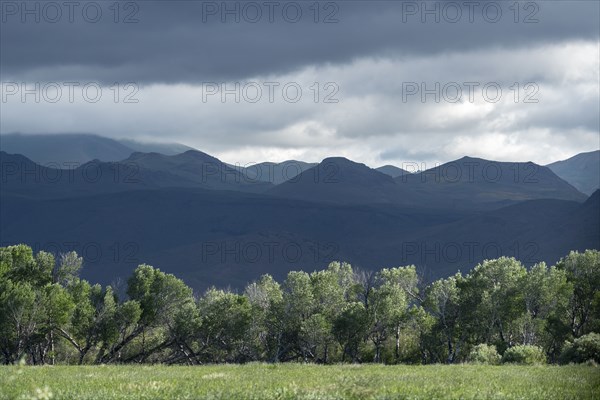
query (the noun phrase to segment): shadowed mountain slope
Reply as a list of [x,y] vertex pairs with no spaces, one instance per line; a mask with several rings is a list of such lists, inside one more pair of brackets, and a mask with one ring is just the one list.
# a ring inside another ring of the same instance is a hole
[[180,155],[166,156],[156,153],[134,153],[127,159],[117,162],[103,162],[94,160],[72,169],[58,169],[45,167],[37,164],[22,155],[0,152],[0,168],[2,183],[2,192],[37,198],[59,198],[136,190],[172,187],[181,187],[260,192],[268,189],[271,185],[263,182],[250,182],[240,173],[228,167],[217,159],[197,151],[189,151]]
[[376,168],[376,170],[392,177],[393,178],[395,178],[403,175],[409,173],[403,169],[392,165],[387,165]]
[[316,166],[303,172],[296,177],[271,189],[268,193],[276,196],[311,201],[344,204],[408,204],[415,199],[409,190],[397,184],[392,177],[370,168],[363,164],[357,163],[341,157],[326,158]]
[[127,276],[139,263],[146,262],[177,274],[199,290],[212,285],[239,287],[267,272],[281,280],[289,270],[315,270],[334,260],[346,260],[366,270],[392,266],[415,264],[432,277],[446,276],[460,270],[467,271],[483,259],[501,255],[516,256],[529,265],[538,261],[552,263],[572,249],[600,248],[599,216],[600,211],[598,194],[585,203],[557,200],[535,200],[484,213],[417,209],[387,205],[344,205],[307,202],[249,193],[194,189],[172,188],[130,191],[76,198],[40,200],[4,195],[0,199],[0,237],[3,245],[25,242],[37,248],[57,252],[75,249],[86,256],[85,276],[92,280],[106,283]]
[[293,160],[289,160],[279,163],[265,162],[256,164],[243,168],[243,172],[249,179],[262,181],[272,183],[276,185],[295,178],[297,175],[317,165],[316,163],[309,163]]
[[590,195],[596,190],[600,188],[600,150],[591,152],[581,153],[566,160],[554,162],[546,166],[560,177],[571,184],[583,193]]
[[[239,287],[267,272],[282,280],[289,270],[312,270],[325,267],[331,260],[344,260],[364,269],[414,264],[433,277],[447,276],[460,269],[466,271],[484,259],[505,255],[518,257],[529,265],[538,261],[552,263],[572,249],[600,248],[600,195],[598,191],[587,198],[546,168],[529,163],[496,163],[467,158],[456,161],[467,176],[449,175],[454,165],[396,179],[360,164],[341,158],[330,158],[278,186],[244,181],[247,177],[211,156],[197,151],[189,151],[174,157],[153,153],[134,153],[125,161],[109,163],[94,161],[72,170],[60,170],[40,166],[23,156],[0,152],[0,245],[22,243],[57,253],[76,250],[86,258],[84,276],[94,281],[106,283],[125,277],[140,263],[149,263],[182,277],[198,290],[213,285]],[[501,176],[477,175],[494,170]]]
[[416,174],[410,174],[395,178],[396,182],[431,200],[445,201],[447,208],[465,208],[474,207],[488,209],[516,203],[521,201],[539,199],[557,199],[583,202],[587,197],[555,174],[548,168],[529,162],[496,162],[477,158],[465,157]]

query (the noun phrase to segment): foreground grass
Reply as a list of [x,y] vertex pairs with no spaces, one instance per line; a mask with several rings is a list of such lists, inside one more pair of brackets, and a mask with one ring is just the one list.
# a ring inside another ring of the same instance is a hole
[[584,366],[484,366],[466,365],[444,366],[439,365],[412,366],[348,365],[326,366],[289,364],[250,364],[246,365],[222,365],[195,367],[140,366],[114,366],[0,367],[0,399],[228,399],[464,399],[600,399],[600,368]]

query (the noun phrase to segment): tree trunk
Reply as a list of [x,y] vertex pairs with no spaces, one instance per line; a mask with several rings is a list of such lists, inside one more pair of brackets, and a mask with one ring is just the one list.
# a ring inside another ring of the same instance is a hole
[[377,338],[374,342],[375,346],[374,363],[380,363],[381,361],[381,354],[382,340],[381,338]]
[[50,363],[51,365],[55,365],[55,347],[53,330],[51,330],[50,333]]
[[399,323],[396,327],[395,338],[395,357],[396,363],[398,363],[400,356],[400,327]]

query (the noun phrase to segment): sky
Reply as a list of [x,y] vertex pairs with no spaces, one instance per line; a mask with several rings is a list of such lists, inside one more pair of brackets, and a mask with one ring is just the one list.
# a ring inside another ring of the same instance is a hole
[[389,164],[446,162],[466,155],[502,161],[533,161],[542,165],[600,147],[600,2],[596,1],[247,1],[229,2],[193,1],[0,1],[0,133],[93,133],[114,138],[183,143],[235,164],[296,159],[315,163],[329,156],[343,156],[374,167]]

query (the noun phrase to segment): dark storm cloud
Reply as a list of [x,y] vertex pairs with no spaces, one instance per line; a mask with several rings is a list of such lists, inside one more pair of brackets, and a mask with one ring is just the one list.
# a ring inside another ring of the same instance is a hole
[[[263,75],[288,73],[311,65],[342,64],[361,57],[430,55],[445,52],[532,46],[540,43],[581,39],[598,40],[599,3],[594,1],[547,1],[519,3],[519,14],[515,15],[514,2],[450,2],[461,6],[461,16],[457,19],[456,8],[444,2],[343,1],[319,3],[318,23],[314,23],[315,15],[314,2],[300,1],[283,11],[288,2],[280,2],[273,10],[272,19],[266,2],[256,1],[262,14],[257,23],[247,22],[256,14],[243,12],[246,2],[227,3],[228,9],[239,7],[240,23],[235,22],[236,15],[223,15],[223,2],[180,1],[142,1],[118,3],[119,15],[115,14],[115,2],[91,2],[102,9],[102,16],[96,24],[86,21],[83,11],[87,2],[80,1],[73,11],[73,22],[69,21],[68,9],[58,0],[63,15],[57,19],[52,7],[44,9],[46,2],[15,2],[3,0],[0,38],[2,78],[34,81],[87,80],[155,83],[194,82],[239,79]],[[297,23],[292,23],[297,4],[303,12]],[[94,20],[96,6],[87,8],[87,20]],[[434,14],[423,12],[437,7],[439,11],[439,23]],[[496,18],[497,4],[502,11],[502,17]],[[24,15],[25,6],[34,12]],[[137,23],[123,23],[129,17]],[[327,17],[337,23],[323,23]]]
[[[315,1],[280,2],[272,20],[264,13],[258,23],[234,22],[235,16],[226,15],[227,23],[221,23],[221,2],[175,1],[116,1],[79,2],[72,24],[65,15],[55,24],[44,20],[50,15],[41,15],[39,24],[30,13],[22,23],[24,1],[1,0],[0,57],[2,92],[0,132],[48,133],[91,132],[118,138],[179,142],[201,149],[233,164],[294,159],[314,162],[336,154],[372,165],[446,161],[468,155],[507,161],[526,160],[546,163],[598,148],[600,80],[599,1],[501,1],[414,2],[386,1],[318,2],[318,22],[314,22]],[[229,88],[252,81],[281,83],[276,100],[271,103],[264,94],[257,102],[213,95],[206,101],[203,82],[218,82]],[[465,82],[478,82],[479,90],[473,102],[464,94],[459,102],[415,95],[406,100],[403,89],[406,82],[429,88],[458,82],[465,90]],[[52,82],[79,82],[73,102],[64,90],[56,103],[43,89],[27,94],[34,85],[45,86]],[[281,85],[298,82],[305,92],[300,102],[287,102],[281,95]],[[340,87],[334,103],[325,103],[323,89],[317,102],[313,98],[315,82],[322,90],[329,81]],[[482,98],[481,88],[491,82],[501,86],[503,95],[497,103]],[[103,83],[101,101],[90,101],[81,87],[94,80]],[[125,102],[126,88],[114,96],[114,83],[134,82],[136,103]],[[304,12],[297,24],[283,16],[282,8],[291,4]],[[96,4],[104,13],[97,23],[87,22],[80,11],[88,4],[91,18]],[[526,86],[532,82],[539,88],[535,102],[525,103]],[[267,1],[227,3],[227,8],[267,5]],[[26,2],[30,9],[65,2]],[[458,3],[462,14],[454,24],[455,12]],[[519,88],[519,100],[513,99],[515,86]],[[122,23],[129,17],[139,20],[135,23]],[[340,22],[323,23],[328,16]],[[216,13],[205,12],[216,5]]]

